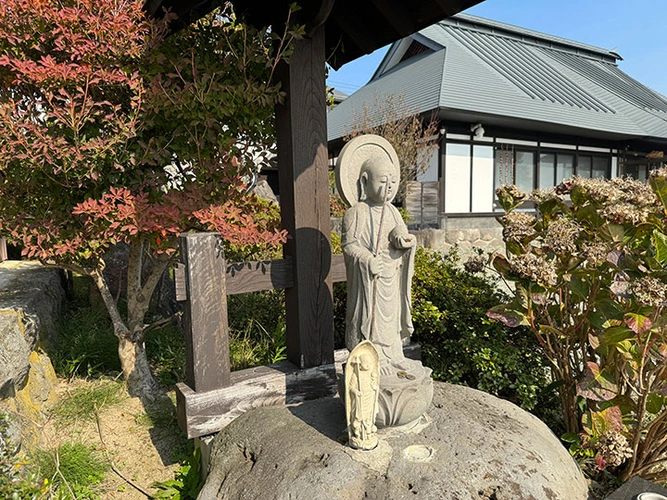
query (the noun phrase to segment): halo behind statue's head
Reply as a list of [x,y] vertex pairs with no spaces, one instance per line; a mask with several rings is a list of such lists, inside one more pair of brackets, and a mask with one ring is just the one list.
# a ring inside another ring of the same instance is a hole
[[361,186],[359,181],[362,167],[365,162],[372,158],[385,160],[391,167],[398,178],[400,174],[400,167],[398,157],[393,147],[387,140],[380,136],[371,134],[356,136],[346,144],[338,156],[335,169],[337,188],[339,193],[345,202],[351,206],[359,202],[361,195]]

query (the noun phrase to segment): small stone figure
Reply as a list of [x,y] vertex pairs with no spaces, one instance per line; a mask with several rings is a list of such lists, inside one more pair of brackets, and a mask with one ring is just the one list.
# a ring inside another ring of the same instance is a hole
[[371,341],[378,352],[380,364],[380,399],[377,425],[402,425],[419,417],[428,407],[432,398],[431,370],[422,366],[421,362],[408,359],[403,355],[403,344],[413,332],[411,313],[411,282],[414,270],[415,237],[410,234],[399,212],[391,203],[397,192],[400,173],[398,158],[392,146],[384,138],[374,135],[354,137],[342,150],[336,166],[336,174],[339,193],[350,206],[343,217],[342,242],[347,278],[346,346],[350,351],[363,340]]
[[372,450],[377,446],[378,442],[375,420],[378,409],[379,371],[379,361],[377,352],[370,341],[362,342],[351,352],[345,367],[346,409],[349,443],[352,448],[364,450]]

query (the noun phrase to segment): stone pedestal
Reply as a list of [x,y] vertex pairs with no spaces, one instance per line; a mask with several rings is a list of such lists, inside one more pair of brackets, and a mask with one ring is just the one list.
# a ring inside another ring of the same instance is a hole
[[420,369],[415,368],[409,372],[397,370],[395,374],[381,376],[378,403],[379,410],[376,419],[376,424],[379,428],[391,426],[401,426],[406,425],[416,420],[429,409],[433,396],[433,381],[431,377],[432,369],[423,367],[420,362],[415,362],[419,364]]

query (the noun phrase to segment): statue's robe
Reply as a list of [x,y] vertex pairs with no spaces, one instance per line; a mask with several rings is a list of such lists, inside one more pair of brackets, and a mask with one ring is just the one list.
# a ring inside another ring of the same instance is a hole
[[[347,210],[343,218],[342,243],[347,275],[346,347],[351,351],[361,340],[370,340],[379,351],[381,362],[388,360],[399,363],[403,360],[402,339],[409,337],[414,330],[411,317],[411,283],[414,272],[414,247],[400,250],[390,243],[390,234],[395,228],[407,235],[407,229],[397,209],[392,204],[387,204],[382,218],[382,206],[372,206],[362,200]],[[383,268],[375,283],[375,313],[373,314],[374,277],[369,268],[374,254],[378,233],[380,238],[378,253],[383,261]],[[373,335],[371,325],[374,317],[375,324]]]

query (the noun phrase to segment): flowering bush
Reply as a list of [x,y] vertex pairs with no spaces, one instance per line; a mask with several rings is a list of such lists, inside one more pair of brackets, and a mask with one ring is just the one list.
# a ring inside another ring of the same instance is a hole
[[[540,191],[527,195],[510,186],[499,187],[496,194],[506,214],[500,220],[506,245],[506,256],[496,255],[491,262],[503,277],[515,283],[515,294],[511,302],[491,308],[487,315],[509,326],[526,326],[534,333],[544,354],[550,362],[553,377],[558,385],[567,434],[564,439],[572,444],[571,451],[599,470],[607,470],[625,480],[635,475],[658,481],[667,480],[667,353],[665,307],[667,303],[667,168],[652,172],[648,183],[625,178],[603,179],[572,178],[550,191]],[[517,210],[527,201],[535,202],[538,216]]]

